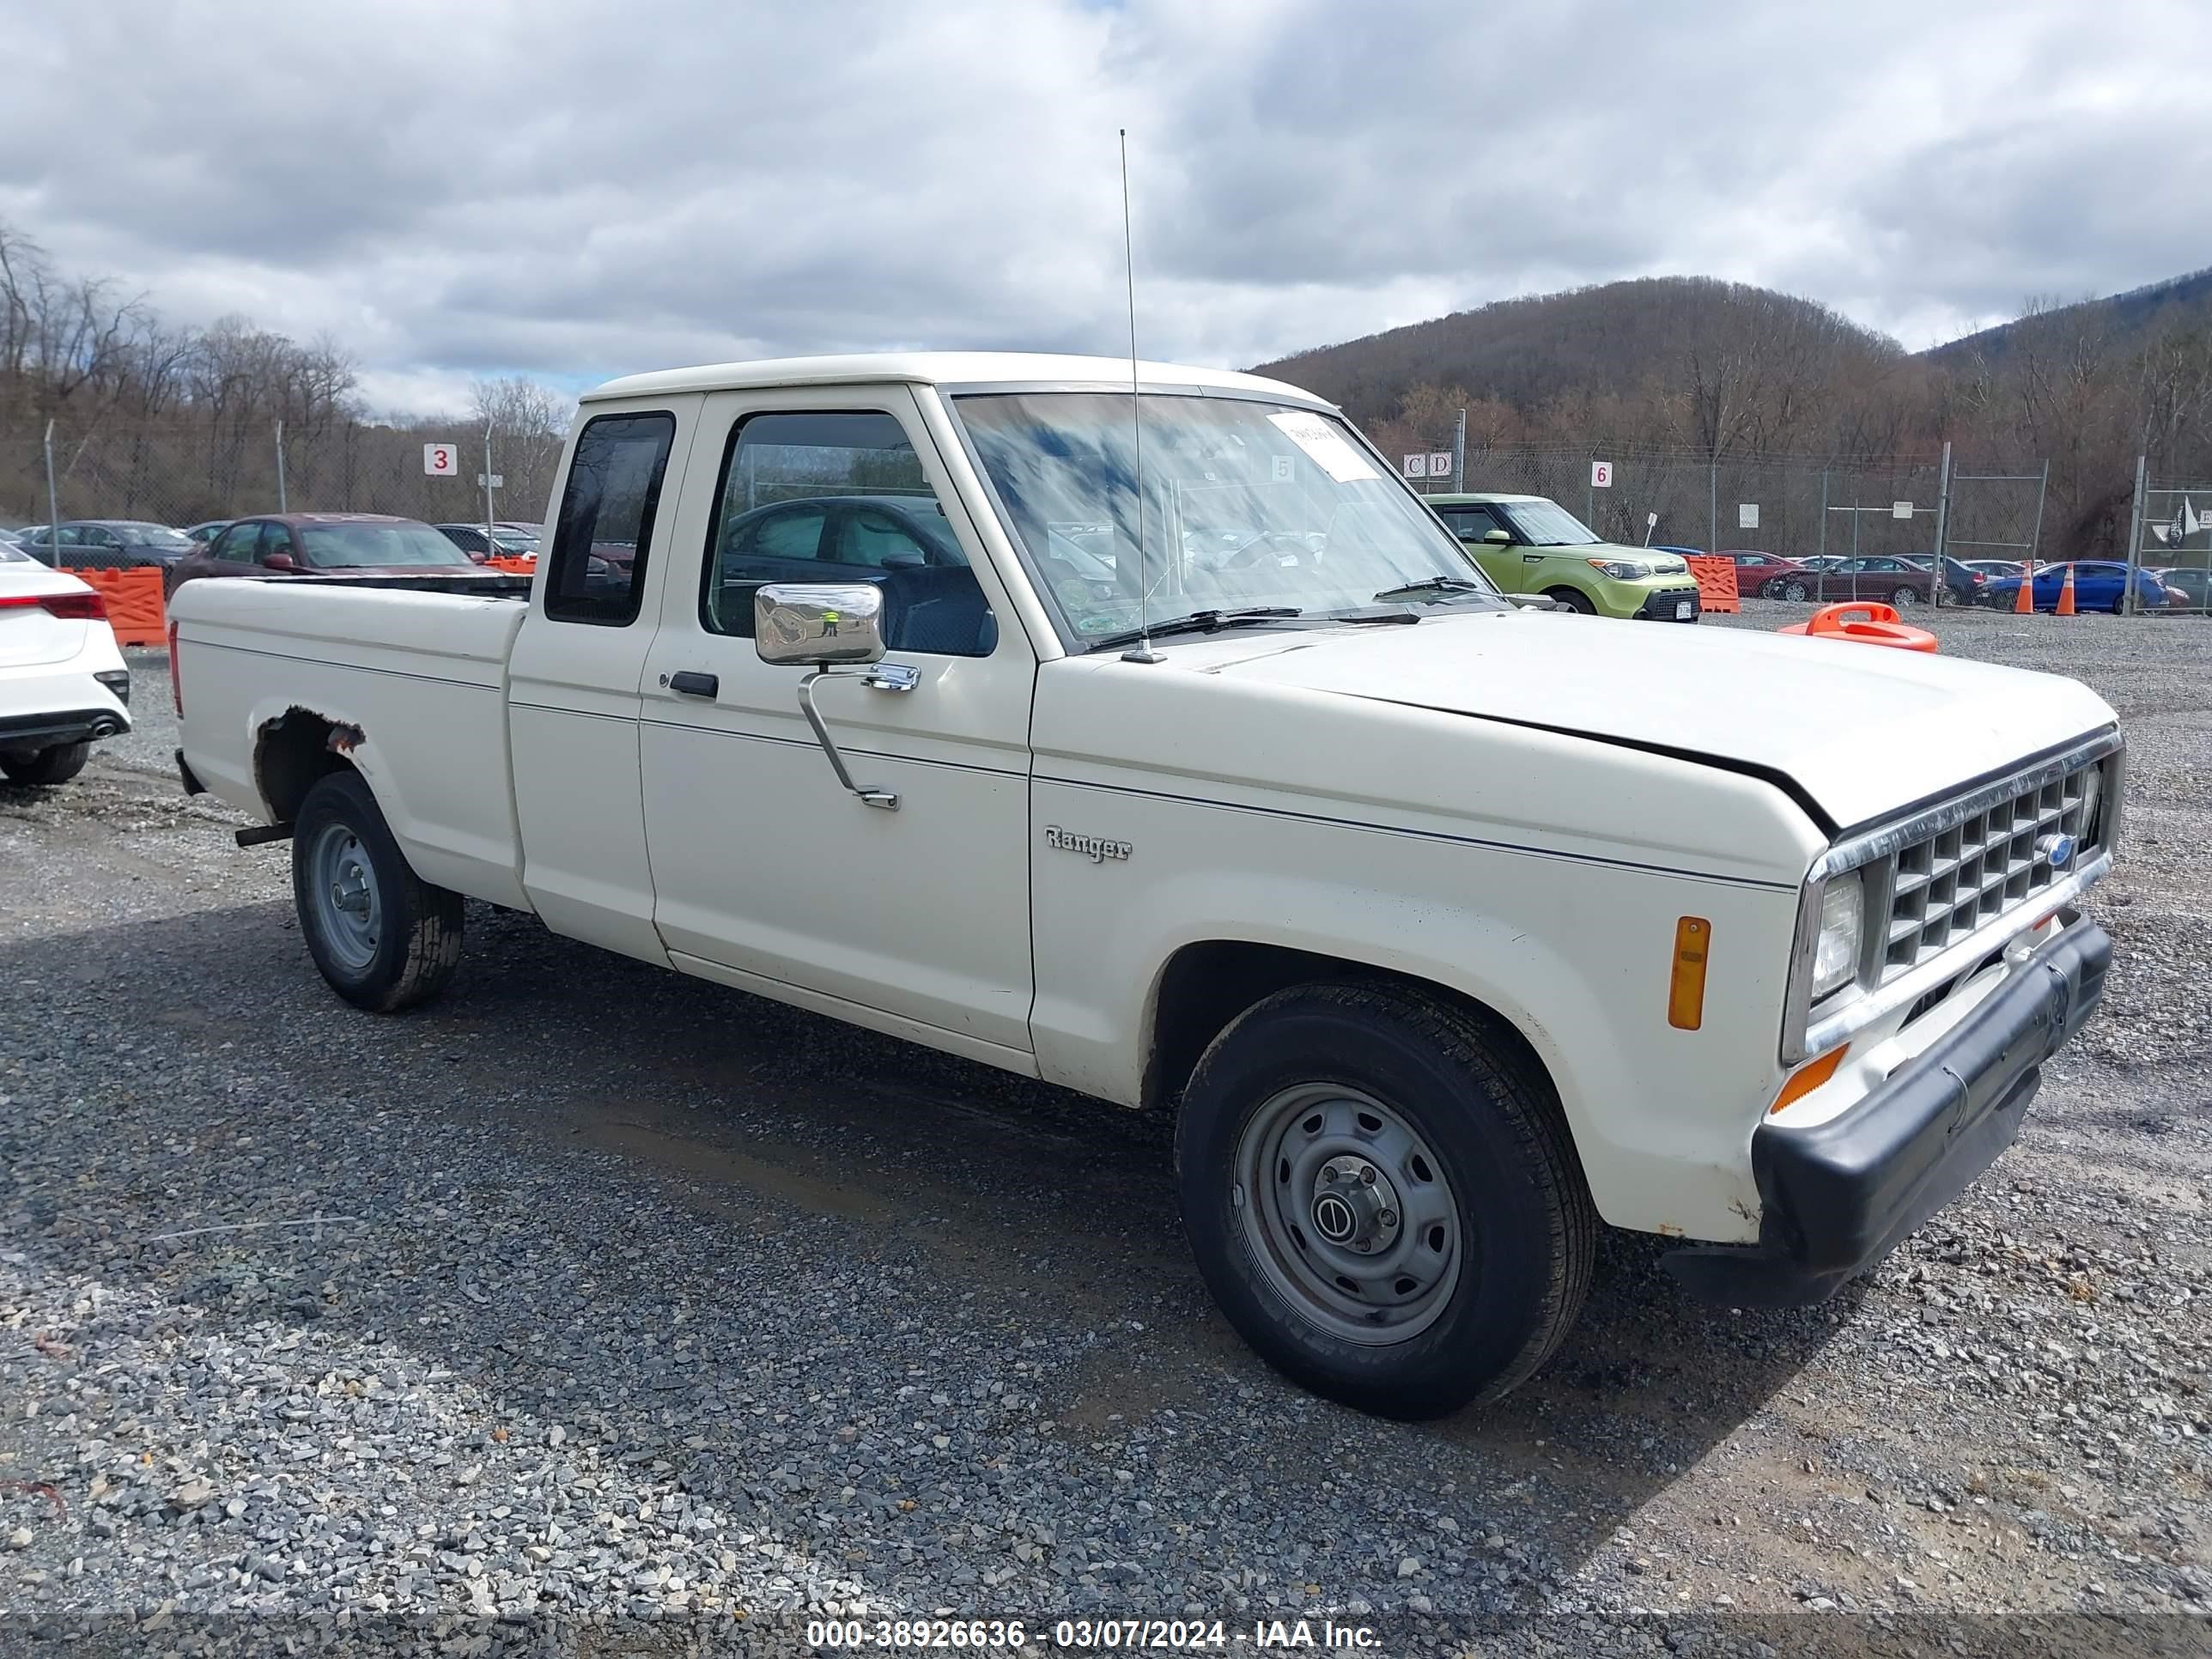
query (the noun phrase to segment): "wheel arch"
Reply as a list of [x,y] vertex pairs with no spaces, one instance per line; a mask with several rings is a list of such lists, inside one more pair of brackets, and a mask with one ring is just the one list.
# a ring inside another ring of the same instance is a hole
[[351,757],[365,738],[359,726],[296,705],[260,723],[256,731],[252,764],[255,785],[273,823],[289,824],[314,783],[332,772],[360,770]]
[[1557,1080],[1522,1024],[1526,1012],[1509,1012],[1455,986],[1356,957],[1324,953],[1255,939],[1218,938],[1184,943],[1170,956],[1154,978],[1146,1012],[1146,1043],[1141,1104],[1146,1108],[1175,1106],[1206,1048],[1241,1014],[1276,992],[1304,983],[1352,982],[1398,988],[1445,1004],[1475,1018],[1492,1039],[1542,1087],[1554,1109],[1566,1121]]

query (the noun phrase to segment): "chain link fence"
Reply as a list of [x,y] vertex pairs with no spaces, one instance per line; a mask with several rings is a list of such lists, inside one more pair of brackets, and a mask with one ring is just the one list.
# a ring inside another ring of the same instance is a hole
[[[484,487],[486,435],[451,424],[413,426],[331,421],[309,428],[203,418],[140,425],[126,434],[75,430],[57,421],[50,441],[40,432],[0,432],[0,528],[47,525],[49,467],[60,521],[106,520],[179,528],[273,511],[375,512],[441,523],[540,520],[558,469],[564,434],[491,432],[489,510]],[[1474,444],[1465,455],[1466,490],[1543,495],[1567,507],[1609,542],[1804,559],[1928,559],[1941,541],[1952,560],[2018,562],[2042,556],[2045,463],[1981,456],[1954,456],[1947,477],[1942,458],[1863,465],[1804,457],[1719,459],[1679,449],[1607,446],[1492,447]],[[2212,614],[2212,486],[2148,480],[2135,520],[2136,562],[2168,585],[2167,611]],[[72,548],[64,535],[64,563],[149,563],[151,553]],[[449,476],[426,473],[423,448],[434,441],[452,447]],[[1831,582],[1817,597],[1860,597],[1856,570],[1844,587]],[[1866,570],[1865,594],[1883,592],[1883,567]],[[1412,481],[1427,494],[1451,489],[1449,477]]]
[[[1941,540],[1950,580],[1936,591],[1945,603],[1971,586],[1969,561],[1990,565],[1987,575],[2043,555],[2045,463],[1977,456],[1923,459],[1862,465],[1808,457],[1727,458],[1716,461],[1699,452],[1607,446],[1577,447],[1470,447],[1465,460],[1464,490],[1543,495],[1565,507],[1610,543],[1724,553],[1759,553],[1785,561],[1851,560],[1866,562],[1814,588],[1815,597],[1880,597],[1901,584],[1882,580],[1899,559],[1931,562]],[[1448,493],[1450,479],[1413,480],[1425,494]],[[1752,575],[1746,591],[1755,594],[1769,579]]]
[[2212,617],[2212,483],[2191,483],[2152,479],[2146,472],[2139,479],[2139,503],[2130,519],[2135,530],[2130,562],[2166,589],[2165,612]]
[[[492,488],[486,501],[483,431],[338,422],[308,429],[196,421],[143,427],[125,435],[73,431],[58,421],[50,441],[41,432],[0,434],[0,528],[102,520],[182,529],[208,522],[272,512],[372,512],[441,523],[535,522],[542,519],[557,469],[565,434],[491,434]],[[426,474],[423,447],[433,441],[448,444],[455,454],[452,476]],[[57,514],[49,503],[49,464]],[[24,538],[35,552],[40,538]]]

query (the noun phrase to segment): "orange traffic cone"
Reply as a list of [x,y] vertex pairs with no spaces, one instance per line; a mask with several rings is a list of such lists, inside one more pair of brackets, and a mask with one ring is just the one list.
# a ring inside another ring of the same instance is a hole
[[2069,563],[2065,568],[2061,592],[2055,612],[2059,617],[2071,617],[2076,615],[2074,569]]
[[2023,568],[2016,594],[2014,610],[2017,614],[2029,615],[2033,613],[2033,575],[2032,565],[2026,565]]

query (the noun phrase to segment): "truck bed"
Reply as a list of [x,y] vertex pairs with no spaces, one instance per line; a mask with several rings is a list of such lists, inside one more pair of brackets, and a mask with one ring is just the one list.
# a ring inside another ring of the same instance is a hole
[[212,793],[268,823],[283,819],[286,803],[270,800],[261,752],[274,733],[322,720],[376,791],[393,831],[425,879],[497,902],[526,908],[512,788],[506,698],[509,653],[526,612],[527,579],[495,574],[488,578],[349,577],[307,580],[201,580],[183,585],[172,599],[185,762]]

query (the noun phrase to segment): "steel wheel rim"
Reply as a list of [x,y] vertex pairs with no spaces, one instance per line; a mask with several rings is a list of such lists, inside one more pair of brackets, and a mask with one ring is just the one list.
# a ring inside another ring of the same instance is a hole
[[308,857],[308,874],[318,927],[325,945],[342,967],[356,971],[365,969],[374,959],[380,939],[383,917],[380,893],[371,859],[355,831],[341,823],[325,826],[317,835]]
[[1341,1085],[1310,1082],[1279,1091],[1248,1119],[1237,1146],[1235,1199],[1246,1244],[1268,1284],[1302,1318],[1333,1337],[1369,1346],[1412,1340],[1437,1321],[1459,1282],[1465,1248],[1457,1203],[1442,1160],[1401,1114],[1369,1094]]

